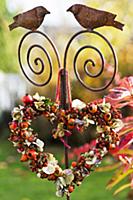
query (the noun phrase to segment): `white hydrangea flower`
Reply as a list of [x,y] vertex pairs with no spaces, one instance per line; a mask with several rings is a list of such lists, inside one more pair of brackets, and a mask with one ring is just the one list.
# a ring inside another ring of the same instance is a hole
[[34,93],[36,94],[32,97],[36,100],[39,101],[45,100],[45,97],[44,96],[40,96],[38,93]]
[[54,154],[47,153],[47,157],[48,163],[53,164],[51,165],[55,166],[59,163],[58,162],[53,155]]
[[63,197],[64,193],[61,189],[56,191],[56,196],[59,197]]
[[27,140],[26,139],[24,143],[28,146],[30,146],[31,142],[30,142]]
[[23,115],[24,115],[22,110],[21,109],[23,108],[15,107],[12,112],[13,121],[14,120],[19,120],[20,121],[22,119]]
[[[66,188],[66,183],[65,178],[61,177],[59,177],[60,185],[62,188],[65,186]],[[61,185],[62,185],[63,186],[61,186]]]
[[86,115],[83,119],[85,127],[86,126],[90,125],[88,124],[93,124],[94,126],[95,122],[95,121],[91,119],[88,119]]
[[74,179],[74,177],[73,173],[71,169],[65,169],[64,172],[65,177],[65,181],[67,185],[71,184]]
[[41,173],[37,173],[37,177],[40,178],[41,177]]
[[101,133],[105,131],[104,127],[98,126],[97,125],[96,130],[98,133]]
[[49,162],[47,166],[42,168],[42,171],[47,174],[49,175],[54,173],[55,171],[55,166],[54,166],[51,164]]
[[112,128],[114,132],[119,132],[124,126],[123,122],[121,121],[123,120],[117,119],[116,118],[112,126],[110,127]]
[[91,159],[93,160],[88,160],[87,159],[86,164],[91,165],[95,164],[97,160],[97,156],[95,156]]
[[74,99],[72,102],[72,107],[80,109],[84,109],[82,108],[86,107],[86,104],[80,100],[78,99]]
[[62,177],[58,177],[58,178],[56,182],[56,188],[57,192],[56,190],[56,196],[61,197],[63,197],[64,193],[64,187],[66,187],[66,183],[64,178]]
[[42,140],[38,139],[37,138],[36,142],[33,142],[33,144],[38,145],[36,146],[40,148],[38,149],[42,152],[43,152],[44,142]]
[[99,106],[100,110],[105,113],[106,113],[110,112],[111,106],[111,104],[110,103],[106,103],[104,98],[103,101],[100,105],[99,103]]
[[12,142],[14,147],[17,147],[18,146],[18,142]]

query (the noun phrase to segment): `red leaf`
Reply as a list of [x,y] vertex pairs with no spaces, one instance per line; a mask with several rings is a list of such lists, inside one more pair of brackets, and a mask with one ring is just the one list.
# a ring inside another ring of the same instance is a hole
[[120,143],[119,148],[121,149],[126,148],[132,144],[133,142],[133,132],[131,132],[124,137],[123,138]]
[[121,150],[127,148],[128,148],[132,145],[133,141],[133,132],[131,132],[129,133],[121,139],[119,146],[118,145],[115,149],[111,150],[110,149],[110,153],[115,155],[116,154]]
[[83,145],[79,147],[73,149],[69,154],[69,158],[72,159],[76,156],[77,157],[79,157],[81,153],[83,153],[87,152],[93,147],[96,145],[96,140],[92,140],[90,143],[86,143]]
[[116,107],[119,108],[117,107],[121,108],[128,105],[129,106],[133,108],[133,76],[129,76],[131,77],[126,77],[122,79],[118,87],[116,87],[112,89],[110,89],[110,93],[106,96],[106,100],[108,101]]

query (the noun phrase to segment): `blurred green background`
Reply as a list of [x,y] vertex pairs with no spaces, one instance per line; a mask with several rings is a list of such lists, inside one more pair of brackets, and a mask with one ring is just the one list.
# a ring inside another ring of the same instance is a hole
[[[26,165],[19,162],[19,156],[16,151],[8,141],[9,132],[8,128],[8,124],[11,119],[10,113],[14,106],[19,104],[22,96],[28,92],[31,94],[38,92],[45,96],[55,99],[55,93],[58,71],[58,66],[55,54],[47,42],[38,36],[29,38],[23,48],[22,56],[24,60],[23,64],[26,68],[26,63],[25,59],[26,49],[33,43],[39,43],[47,48],[53,63],[53,76],[49,85],[44,88],[38,88],[33,86],[25,79],[20,70],[18,61],[17,52],[19,42],[21,38],[27,31],[21,28],[19,28],[9,33],[8,25],[12,22],[12,17],[19,12],[25,11],[37,5],[42,5],[48,8],[54,14],[47,17],[39,30],[46,32],[54,42],[57,47],[61,57],[61,61],[63,64],[63,55],[67,42],[74,33],[82,29],[71,14],[64,11],[74,3],[84,3],[89,6],[109,11],[117,14],[117,20],[123,22],[125,25],[123,33],[120,31],[111,27],[103,27],[96,30],[107,37],[114,47],[118,57],[119,71],[122,77],[132,75],[133,51],[133,0],[97,0],[71,1],[65,0],[59,1],[51,0],[47,1],[35,0],[11,0],[1,0],[0,4],[0,83],[0,165],[0,199],[5,200],[9,199],[14,200],[36,200],[37,198],[40,200],[47,199],[52,200],[57,199],[54,194],[55,192],[54,184],[47,181],[38,179],[35,174],[32,174],[28,169]],[[73,200],[79,199],[90,200],[104,200],[108,197],[108,200],[123,200],[127,199],[128,189],[115,197],[112,196],[113,191],[107,191],[105,187],[113,172],[94,172],[90,177],[85,180],[81,187],[77,188],[72,195]],[[92,36],[76,39],[73,43],[68,56],[67,65],[70,77],[72,94],[73,99],[78,98],[88,102],[97,98],[101,98],[107,91],[99,93],[92,93],[85,90],[76,79],[73,69],[73,58],[79,46],[87,43],[94,44],[100,48],[105,55],[106,63],[112,64],[111,55],[105,44],[93,35]],[[32,124],[39,133],[41,138],[45,140],[48,145],[48,150],[55,153],[61,162],[63,156],[63,148],[61,142],[55,142],[51,137],[52,126],[46,121],[42,117]],[[80,62],[78,64],[78,69],[81,74],[83,74],[83,79],[92,86],[96,87],[106,81],[104,75],[96,81],[91,80],[84,77],[82,65],[83,65],[84,60],[88,58],[88,54],[95,57],[95,54],[91,51],[85,51],[80,58]],[[89,141],[90,137],[86,134],[83,136],[75,135],[70,142],[73,147]],[[35,50],[31,57],[31,62],[34,68],[41,67],[41,65],[37,66],[34,65],[34,58],[41,56],[45,61],[45,57],[41,51]],[[46,73],[39,77],[36,77],[29,72],[29,75],[34,79],[40,82],[49,75]],[[47,62],[45,66],[46,67],[45,72],[49,71],[48,64]],[[106,77],[110,78],[110,72],[106,71]],[[96,58],[96,61],[100,64],[99,58]],[[95,130],[90,130],[92,136]]]

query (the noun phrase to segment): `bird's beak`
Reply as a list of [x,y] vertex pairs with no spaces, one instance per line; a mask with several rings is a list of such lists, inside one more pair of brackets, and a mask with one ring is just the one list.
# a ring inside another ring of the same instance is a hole
[[69,7],[66,11],[68,12],[72,10],[70,9]]
[[47,11],[47,14],[50,14],[50,11]]

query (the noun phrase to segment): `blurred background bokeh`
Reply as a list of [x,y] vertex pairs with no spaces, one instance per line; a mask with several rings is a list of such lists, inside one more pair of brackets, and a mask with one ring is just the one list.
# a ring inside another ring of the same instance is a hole
[[[8,140],[9,133],[8,124],[11,119],[11,111],[15,105],[18,105],[21,101],[22,96],[28,93],[33,94],[37,92],[54,100],[58,73],[58,64],[54,53],[48,43],[44,39],[37,35],[33,37],[28,38],[22,52],[23,59],[23,63],[26,69],[25,53],[28,46],[35,43],[39,43],[47,49],[52,59],[53,67],[53,74],[52,79],[46,87],[40,88],[31,85],[21,73],[18,61],[18,47],[21,37],[28,31],[22,28],[18,28],[11,32],[9,32],[8,26],[12,21],[12,17],[18,13],[28,10],[36,6],[41,5],[47,8],[52,14],[47,16],[39,30],[48,34],[55,44],[61,57],[61,61],[63,65],[64,52],[68,41],[72,35],[82,29],[72,15],[66,12],[67,8],[76,3],[82,3],[95,8],[109,11],[117,14],[117,20],[125,24],[123,32],[111,27],[103,27],[96,30],[105,35],[112,44],[115,49],[118,59],[118,65],[121,78],[132,74],[133,52],[133,0],[70,0],[16,0],[1,0],[0,3],[0,199],[5,200],[9,199],[14,200],[34,200],[37,198],[40,200],[46,199],[51,200],[57,199],[54,195],[54,186],[50,183],[37,179],[35,175],[28,170],[26,165],[19,163],[19,157]],[[70,50],[67,61],[67,66],[69,74],[73,99],[78,98],[86,102],[89,102],[95,99],[103,97],[107,92],[107,90],[99,93],[92,93],[83,88],[76,78],[73,68],[73,59],[76,52],[80,46],[88,43],[97,46],[105,55],[107,66],[113,64],[112,62],[111,55],[104,42],[92,34],[91,36],[81,37],[74,41]],[[110,191],[106,191],[105,188],[106,183],[112,172],[106,173],[95,173],[72,195],[72,199],[77,199],[92,200],[109,198],[107,199],[111,200],[115,199],[122,200],[126,199],[126,192],[124,192],[118,196],[113,197]],[[55,152],[60,161],[63,159],[63,148],[61,142],[55,142],[51,137],[51,127],[47,120],[41,118],[32,124],[39,133],[41,138],[45,140],[51,152]],[[100,61],[92,50],[87,50],[80,56],[80,60],[78,64],[78,68],[79,72],[85,81],[92,86],[96,87],[103,84],[106,81],[105,78],[110,78],[110,71],[106,69],[106,74],[96,81],[91,80],[84,77],[83,64],[84,60],[87,59],[88,55],[94,57],[98,64],[96,65],[100,66]],[[89,138],[86,132],[84,136],[75,135],[70,142],[73,147],[89,142],[95,130],[91,129]],[[48,62],[45,65],[45,74],[39,77],[35,77],[31,72],[28,72],[31,78],[35,79],[40,82],[46,77],[49,70]],[[41,50],[35,50],[31,56],[31,62],[34,67],[41,67],[41,65],[37,66],[34,66],[34,58],[39,56],[46,60]]]

